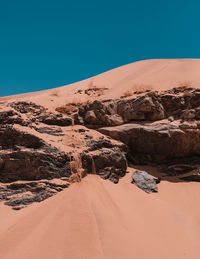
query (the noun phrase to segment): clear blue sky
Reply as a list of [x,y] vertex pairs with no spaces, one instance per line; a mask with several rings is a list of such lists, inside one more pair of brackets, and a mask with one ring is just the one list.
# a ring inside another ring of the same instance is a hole
[[46,89],[55,87],[81,80],[113,68],[142,59],[157,58],[200,58],[200,13],[200,1],[172,0],[132,0],[128,1],[108,0],[55,0],[36,0],[32,1],[22,0],[0,0],[0,96]]

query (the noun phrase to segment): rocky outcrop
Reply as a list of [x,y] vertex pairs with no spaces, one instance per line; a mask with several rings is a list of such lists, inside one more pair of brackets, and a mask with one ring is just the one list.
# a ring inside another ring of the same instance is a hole
[[[200,90],[191,88],[174,88],[174,89],[162,92],[158,92],[154,91],[130,97],[122,100],[116,99],[117,100],[96,101],[79,109],[79,115],[87,126],[96,128],[99,132],[124,143],[129,147],[129,153],[127,153],[127,157],[132,163],[136,164],[163,165],[163,167],[172,163],[175,165],[183,159],[185,164],[190,163],[189,160],[198,167],[200,160],[196,161],[196,157],[200,155]],[[108,118],[118,118],[115,120],[108,120]],[[196,180],[199,176],[195,175]]]
[[111,127],[103,128],[99,129],[101,133],[108,135],[113,138],[121,141],[127,144],[130,148],[133,159],[135,163],[140,164],[148,164],[154,162],[159,163],[163,163],[179,158],[192,156],[200,154],[200,130],[199,132],[200,125],[197,121],[190,124],[187,124],[183,122],[177,121],[169,122],[171,121],[165,121],[167,122],[145,123],[141,124],[137,123],[130,123],[115,127]]
[[68,117],[64,117],[60,114],[44,113],[46,114],[42,114],[39,118],[38,121],[48,125],[67,126],[72,125],[72,119]]
[[160,120],[165,118],[165,111],[162,104],[154,93],[149,93],[149,94],[134,99],[126,100],[122,100],[118,102],[117,109],[117,113],[123,118],[124,122],[127,122],[135,120],[142,120],[142,121],[146,120],[151,121]]
[[15,117],[19,120],[23,114],[23,117],[25,121],[23,125],[29,125],[34,122],[35,123],[43,123],[48,125],[67,126],[72,125],[72,118],[63,115],[63,114],[56,112],[55,113],[49,112],[44,107],[31,102],[14,102],[8,105],[14,110],[10,110],[6,112],[8,113],[4,115],[5,112],[0,113],[0,123],[1,121],[1,116],[3,120],[4,116],[5,117],[9,118],[10,124],[14,123],[22,125],[22,124],[23,123],[18,123],[16,119],[14,120]]
[[139,170],[135,170],[135,171],[132,175],[132,183],[134,184],[141,189],[147,193],[158,192],[157,184],[160,182],[159,179],[157,179],[148,174],[147,172]]
[[[77,129],[73,128],[67,129],[72,123],[73,119],[59,113],[50,113],[43,107],[33,103],[21,102],[13,102],[5,105],[0,112],[0,201],[5,201],[5,204],[11,206],[15,209],[20,209],[34,202],[39,202],[47,198],[68,187],[71,182],[73,171],[73,164],[82,168],[75,168],[74,172],[83,170],[82,176],[93,173],[97,174],[116,183],[126,172],[126,149],[124,144],[115,142],[104,136],[98,133],[98,137],[94,137],[94,132],[84,127]],[[66,179],[62,184],[54,183],[55,179]],[[81,163],[75,159],[76,152],[80,156]],[[83,143],[75,139],[82,136]],[[82,143],[82,149],[77,147]]]
[[4,184],[0,183],[0,201],[5,201],[6,206],[7,205],[12,206],[13,209],[17,210],[21,209],[30,204],[34,202],[40,202],[52,196],[61,191],[69,186],[69,184],[65,178],[63,178],[58,181],[44,181],[46,180],[38,181],[27,181],[15,182],[8,184]]
[[2,182],[9,182],[19,180],[29,180],[48,179],[57,178],[70,175],[70,167],[69,163],[70,159],[66,154],[61,152],[55,147],[51,146],[43,140],[35,135],[18,130],[13,127],[6,127],[0,129],[0,144],[1,148],[0,153],[0,171],[1,169],[0,180]]
[[55,127],[48,127],[45,126],[41,127],[34,127],[34,129],[40,133],[49,134],[49,135],[58,136],[64,136],[64,134],[61,128]]
[[[4,201],[9,205],[18,209],[31,203],[41,201],[68,187],[69,183],[75,180],[92,173],[116,183],[126,174],[127,160],[133,164],[156,166],[160,171],[161,178],[172,180],[175,176],[180,180],[200,181],[200,161],[199,157],[200,151],[200,90],[189,88],[187,89],[174,89],[163,92],[153,91],[120,99],[96,101],[84,104],[76,104],[74,110],[71,104],[61,109],[57,108],[55,112],[49,112],[46,108],[31,102],[11,102],[1,103],[0,112],[0,199]],[[152,178],[137,170],[133,177],[134,182],[148,192],[156,190]],[[61,186],[53,186],[50,181],[64,178],[68,180]],[[26,181],[22,184],[17,185],[16,181]],[[150,188],[145,187],[150,181]],[[13,190],[14,186],[18,189]]]
[[82,116],[85,124],[91,127],[100,126],[113,126],[120,125],[127,122],[134,120],[149,120],[153,121],[158,120],[165,118],[165,112],[163,106],[156,97],[155,95],[149,93],[147,96],[142,96],[137,98],[122,100],[111,100],[104,102],[94,101],[94,102],[83,107],[79,111],[79,115]]
[[195,89],[191,88],[187,89],[175,89],[177,88],[171,90],[162,92],[148,92],[138,96],[138,95],[131,97],[127,99],[120,99],[100,101],[95,101],[84,106],[79,108],[79,115],[87,126],[92,127],[115,126],[134,121],[156,121],[171,117],[178,119],[200,119],[200,100],[200,93],[199,89]]
[[13,124],[26,125],[26,124],[22,118],[21,115],[16,112],[12,111],[14,110],[7,109],[9,110],[1,111],[0,112],[0,125],[11,124]]
[[27,113],[37,116],[46,111],[46,109],[44,107],[31,102],[27,102],[22,101],[18,102],[13,102],[9,104],[10,106],[11,107],[18,112],[22,114],[29,114]]
[[96,150],[96,152],[90,153],[84,153],[82,157],[82,164],[84,169],[84,173],[86,174],[90,173],[94,173],[101,176],[104,179],[108,179],[115,183],[118,183],[119,179],[125,175],[126,174],[127,164],[126,157],[124,153],[117,147],[113,147],[115,148],[101,148]]

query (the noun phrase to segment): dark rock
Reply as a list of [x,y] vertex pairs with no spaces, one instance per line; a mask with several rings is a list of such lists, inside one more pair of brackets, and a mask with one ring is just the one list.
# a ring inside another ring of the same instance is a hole
[[99,121],[96,116],[94,112],[95,111],[88,111],[86,114],[84,119],[87,124],[99,124]]
[[196,113],[197,112],[193,109],[189,109],[191,110],[186,110],[182,112],[181,117],[181,119],[188,120],[190,120],[195,119]]
[[64,136],[62,129],[58,128],[46,127],[41,127],[39,128],[35,127],[35,130],[41,133],[43,133],[55,136]]
[[101,139],[103,140],[91,140],[86,142],[86,144],[89,148],[89,151],[92,151],[97,150],[104,147],[107,148],[112,148],[113,146],[113,145],[110,140],[106,139]]
[[49,179],[58,178],[66,176],[70,176],[70,170],[69,159],[67,156],[53,150],[50,148],[45,150],[45,152],[31,151],[32,150],[26,151],[12,151],[4,153],[1,152],[1,158],[3,161],[3,166],[1,167],[0,182],[9,182],[19,180],[28,180]]
[[153,98],[147,95],[148,96],[142,96],[135,99],[123,100],[118,103],[117,112],[123,119],[126,122],[134,120],[153,120],[151,121],[163,119],[165,118],[165,114],[164,109],[161,103],[155,98]]
[[13,148],[14,149],[18,147],[16,146],[22,146],[28,148],[38,149],[44,146],[44,141],[36,136],[35,135],[24,132],[9,126],[4,126],[6,127],[0,127],[0,147],[3,149],[9,149]]
[[132,183],[133,183],[138,187],[147,193],[158,192],[158,190],[157,185],[158,181],[146,172],[145,171],[135,170],[135,171],[132,176]]
[[80,133],[83,133],[87,131],[84,129],[78,129],[79,134]]
[[99,129],[100,132],[109,136],[115,139],[123,142],[129,146],[131,153],[135,159],[138,163],[145,164],[154,162],[161,163],[169,161],[175,158],[186,157],[200,154],[200,136],[199,132],[195,127],[191,129],[191,124],[187,125],[183,128],[183,124],[179,122],[174,122],[148,123],[138,124],[140,123],[131,123],[124,125],[120,126],[103,128]]
[[49,125],[66,126],[72,125],[72,119],[68,117],[62,117],[62,115],[58,114],[52,114],[48,113],[50,114],[42,114],[44,115],[40,116],[39,121],[45,124]]
[[57,178],[63,176],[69,176],[70,172],[69,161],[69,157],[65,154],[61,153],[58,149],[49,145],[43,140],[36,136],[32,134],[20,131],[12,127],[7,127],[3,128],[0,128],[0,158],[0,166],[1,172],[0,177],[0,181],[4,182],[8,182],[18,180],[48,179]]
[[84,171],[85,169],[85,174],[90,174],[95,172],[95,173],[99,175],[104,179],[108,179],[115,183],[116,183],[120,180],[118,179],[122,177],[126,174],[127,164],[126,158],[123,152],[117,147],[114,147],[110,148],[102,148],[98,150],[98,154],[90,153],[86,153],[82,154],[82,164]]
[[26,124],[21,117],[21,115],[17,113],[12,110],[10,110],[6,111],[0,112],[0,125],[3,124],[3,125],[8,124],[17,124],[24,125]]
[[165,118],[165,112],[163,107],[157,96],[149,93],[148,95],[132,99],[120,100],[115,100],[111,102],[102,102],[96,101],[88,105],[83,108],[79,109],[79,114],[83,117],[85,124],[91,127],[98,126],[113,126],[120,125],[126,122],[134,120],[159,120]]
[[167,165],[162,167],[162,171],[166,173],[167,175],[172,176],[179,176],[186,173],[190,172],[198,168],[196,167],[198,166],[187,164],[173,164],[171,165]]
[[14,210],[20,210],[26,207],[24,206],[15,206],[11,208]]
[[45,109],[45,108],[41,106],[31,102],[27,103],[29,102],[20,101],[22,102],[14,102],[9,105],[17,111],[21,113],[30,113],[34,115],[39,115],[46,110]]
[[1,201],[5,201],[5,204],[12,207],[15,210],[19,210],[34,202],[40,202],[63,190],[63,189],[68,187],[70,185],[67,183],[51,183],[50,181],[44,180],[46,181],[38,181],[20,182],[16,182],[9,184],[7,184],[2,187],[0,187],[0,193]]

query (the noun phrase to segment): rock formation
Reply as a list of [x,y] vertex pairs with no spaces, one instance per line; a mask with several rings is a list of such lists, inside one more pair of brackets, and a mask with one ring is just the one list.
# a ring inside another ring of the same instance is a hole
[[[151,91],[119,99],[104,100],[81,104],[71,110],[58,107],[54,112],[49,112],[46,108],[31,102],[22,101],[18,102],[8,101],[0,104],[0,199],[17,209],[36,201],[41,201],[69,186],[72,174],[79,174],[79,178],[91,173],[99,174],[103,179],[108,179],[115,183],[126,174],[127,166],[129,162],[135,165],[153,165],[159,169],[163,179],[176,177],[177,179],[199,181],[200,177],[199,173],[200,163],[200,90],[191,88],[177,88],[163,92]],[[60,183],[53,183],[54,179],[59,179]],[[75,153],[80,156],[78,162]],[[72,168],[72,162],[74,166],[74,172]]]

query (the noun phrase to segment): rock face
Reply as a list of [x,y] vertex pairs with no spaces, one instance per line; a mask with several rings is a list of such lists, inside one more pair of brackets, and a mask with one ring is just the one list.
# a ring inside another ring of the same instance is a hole
[[79,110],[79,113],[83,118],[85,124],[91,127],[108,126],[113,126],[120,125],[127,122],[134,120],[142,120],[140,121],[148,120],[153,121],[163,119],[166,117],[164,108],[162,104],[154,94],[149,94],[146,96],[142,96],[137,98],[124,100],[115,100],[102,102],[96,101],[92,103],[87,105]]
[[5,204],[13,207],[13,209],[17,210],[21,209],[30,204],[34,202],[40,202],[52,196],[61,191],[69,186],[69,184],[64,177],[63,179],[56,182],[57,181],[49,181],[45,180],[35,181],[24,181],[7,184],[0,184],[0,201],[5,201]]
[[159,183],[159,180],[154,178],[146,172],[145,171],[135,170],[135,171],[132,175],[132,183],[134,184],[141,189],[147,193],[158,192],[157,183]]
[[178,158],[192,156],[200,154],[200,133],[198,124],[195,122],[188,124],[179,121],[175,121],[171,122],[167,121],[166,122],[146,123],[141,124],[135,123],[131,123],[123,125],[117,127],[101,128],[100,132],[125,143],[130,147],[134,162],[138,164],[148,164],[153,162],[160,163],[164,163]]
[[9,182],[19,180],[30,180],[49,179],[61,177],[70,175],[69,156],[61,152],[57,149],[48,144],[43,140],[32,134],[24,132],[25,131],[15,129],[14,127],[1,127],[0,132],[0,143],[1,147],[0,154],[1,154],[0,167],[1,172],[0,177],[0,182]]
[[[5,201],[5,204],[11,206],[15,209],[20,209],[34,202],[40,202],[69,186],[72,173],[72,162],[82,168],[76,168],[75,173],[82,170],[82,176],[92,173],[99,174],[102,178],[107,179],[107,178],[116,183],[126,172],[126,157],[125,155],[126,149],[124,144],[115,142],[106,137],[101,134],[97,138],[93,138],[94,132],[83,127],[78,130],[71,128],[68,129],[72,123],[73,118],[70,118],[60,113],[50,113],[43,107],[33,103],[21,102],[13,102],[4,105],[0,110],[0,201]],[[82,136],[84,141],[81,148],[76,148],[80,141],[76,142],[76,138]],[[74,160],[74,156],[77,152],[80,157],[80,166],[78,161]],[[58,178],[62,183],[51,182]]]
[[194,119],[198,120],[200,117],[200,90],[198,89],[188,88],[190,89],[173,89],[168,91],[160,92],[149,92],[142,95],[131,97],[127,99],[119,99],[100,101],[95,101],[84,106],[79,108],[79,116],[83,118],[84,124],[92,127],[115,126],[134,121],[141,121],[141,125],[143,121],[157,121],[165,119],[171,117],[174,119]]
[[[200,159],[196,159],[200,153],[200,90],[191,88],[174,88],[174,89],[162,92],[150,92],[120,100],[109,100],[102,102],[96,101],[83,107],[79,111],[79,116],[82,116],[84,123],[89,127],[95,127],[99,132],[119,141],[121,141],[129,147],[129,153],[127,157],[132,163],[137,164],[162,165],[163,169],[172,164],[176,165],[177,163],[192,164],[199,168],[200,163]],[[119,118],[117,123],[107,119],[108,118]],[[195,180],[199,177],[196,173]],[[193,179],[191,177],[187,179]]]
[[86,175],[90,172],[100,175],[103,179],[108,179],[112,181],[114,183],[118,183],[119,179],[125,175],[126,173],[127,164],[126,157],[122,151],[117,147],[113,147],[115,148],[101,148],[97,150],[93,154],[87,153],[83,156],[83,167],[85,170]]

